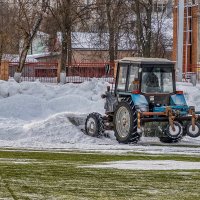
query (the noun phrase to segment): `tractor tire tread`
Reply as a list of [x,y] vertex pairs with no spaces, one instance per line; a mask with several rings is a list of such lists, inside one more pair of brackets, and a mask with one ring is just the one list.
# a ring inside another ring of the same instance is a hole
[[169,137],[160,137],[159,140],[160,138],[160,142],[165,143],[178,143],[182,138],[182,137],[174,139]]
[[141,135],[137,132],[137,116],[134,103],[133,102],[131,98],[129,97],[130,98],[122,99],[121,101],[122,103],[126,103],[129,107],[132,112],[132,118],[133,116],[132,125],[132,131],[129,135],[127,139],[122,141],[118,138],[118,134],[117,134],[115,129],[115,136],[118,142],[120,143],[129,144],[133,144],[137,143],[140,139]]
[[87,129],[86,128],[87,124],[87,120],[90,118],[93,118],[95,121],[97,125],[97,129],[96,133],[91,137],[98,137],[104,136],[103,135],[105,131],[104,125],[104,121],[102,115],[96,112],[92,112],[94,113],[90,113],[87,117],[85,123],[85,128],[86,132],[85,130],[86,135],[90,135],[91,136],[91,135],[87,133]]

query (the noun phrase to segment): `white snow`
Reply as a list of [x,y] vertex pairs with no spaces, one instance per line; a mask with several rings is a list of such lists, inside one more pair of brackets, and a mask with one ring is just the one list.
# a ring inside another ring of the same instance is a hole
[[[90,144],[104,144],[104,139],[100,140],[96,138],[91,138],[85,135],[74,125],[68,120],[68,116],[77,116],[86,115],[91,112],[98,112],[103,113],[104,103],[100,96],[105,90],[108,84],[108,83],[93,79],[92,81],[83,83],[79,85],[75,84],[55,85],[57,84],[43,84],[39,82],[25,82],[17,83],[13,80],[9,80],[8,82],[0,81],[0,147],[19,147],[30,148],[34,147],[43,148],[72,148],[80,148],[82,143],[84,147]],[[113,143],[108,140],[108,144]]]
[[124,161],[108,162],[97,165],[88,165],[82,166],[80,167],[95,168],[113,168],[117,169],[136,170],[191,170],[200,169],[200,163],[198,162],[188,162],[184,161],[166,160],[138,160],[134,161]]
[[[142,137],[141,141],[138,144],[130,145],[119,144],[116,140],[112,132],[109,132],[110,138],[103,137],[101,138],[93,138],[86,135],[80,130],[81,126],[75,126],[70,119],[74,117],[81,119],[83,125],[85,117],[91,112],[95,112],[104,113],[104,101],[101,97],[101,94],[105,92],[109,83],[102,81],[103,80],[92,79],[81,84],[75,84],[69,83],[64,85],[60,84],[45,84],[38,81],[32,82],[26,82],[16,83],[12,78],[8,82],[0,81],[0,147],[46,149],[59,149],[72,150],[118,152],[116,153],[131,151],[135,152],[164,154],[168,153],[175,154],[200,154],[200,138],[193,139],[188,137],[186,137],[178,144],[172,146],[161,144],[157,138],[148,138]],[[178,83],[178,88],[185,91],[186,100],[191,105],[195,105],[200,111],[200,84],[195,87],[188,83]]]

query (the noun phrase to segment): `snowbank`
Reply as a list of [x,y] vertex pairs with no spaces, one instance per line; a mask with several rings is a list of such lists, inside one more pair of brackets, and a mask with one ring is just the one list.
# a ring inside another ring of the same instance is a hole
[[[98,112],[103,113],[104,102],[101,98],[101,94],[105,92],[106,88],[109,84],[105,82],[94,79],[92,81],[81,83],[83,84],[72,84],[70,83],[65,85],[49,84],[43,84],[37,81],[35,82],[27,82],[17,83],[13,80],[9,80],[8,82],[0,81],[0,146],[5,147],[22,147],[27,148],[31,147],[44,148],[67,148],[73,144],[73,148],[79,148],[82,146],[88,147],[95,144],[105,144],[104,139],[91,138],[85,135],[74,125],[67,118],[74,115],[78,116],[82,115],[86,116],[89,112]],[[107,139],[107,144],[114,143]]]
[[107,84],[109,83],[98,81],[94,79],[89,82],[85,82],[79,85],[77,84],[68,84],[64,85],[48,84],[43,84],[37,81],[35,82],[23,82],[19,84],[12,80],[7,82],[1,81],[0,84],[0,117],[11,118],[17,118],[25,120],[35,120],[37,117],[42,119],[45,117],[62,112],[89,113],[93,111],[103,112],[103,101],[100,96],[106,89]]

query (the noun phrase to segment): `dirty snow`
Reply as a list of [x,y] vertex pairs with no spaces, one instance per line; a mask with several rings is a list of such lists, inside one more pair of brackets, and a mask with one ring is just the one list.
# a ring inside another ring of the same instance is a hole
[[[17,83],[12,79],[7,82],[0,81],[0,147],[44,149],[57,149],[90,151],[121,152],[131,151],[136,152],[160,153],[193,154],[200,154],[200,138],[193,139],[188,137],[186,137],[178,144],[172,146],[161,144],[157,138],[142,138],[138,144],[134,145],[130,145],[118,144],[114,137],[112,132],[109,133],[109,138],[104,137],[100,138],[93,138],[86,135],[79,129],[81,128],[76,126],[68,119],[73,117],[77,118],[78,116],[84,125],[84,118],[91,112],[95,112],[104,113],[104,100],[101,99],[101,94],[105,92],[106,88],[109,84],[103,81],[95,79],[79,84],[73,84],[71,83],[63,85],[55,84],[45,84],[38,81],[34,82],[27,82]],[[178,89],[184,90],[187,102],[191,105],[195,105],[198,111],[200,108],[200,85],[194,87],[189,83],[178,83]]]

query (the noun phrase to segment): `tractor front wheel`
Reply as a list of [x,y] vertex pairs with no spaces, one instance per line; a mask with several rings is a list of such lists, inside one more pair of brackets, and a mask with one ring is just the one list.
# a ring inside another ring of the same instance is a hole
[[196,124],[195,122],[194,129],[193,129],[191,121],[187,126],[187,135],[193,138],[199,137],[200,135],[200,125],[197,121]]
[[175,139],[182,138],[183,132],[183,127],[179,122],[175,121],[174,122],[174,130],[170,124],[168,125],[165,131],[165,134],[170,138]]
[[137,131],[137,115],[135,107],[132,101],[127,99],[122,101],[118,104],[114,114],[114,128],[115,136],[118,142],[127,144],[128,143],[137,143],[140,138],[140,134]]
[[161,137],[160,136],[160,141],[164,143],[176,143],[180,141],[183,135],[183,126],[178,122],[174,121],[174,130],[170,124],[166,127],[165,134],[165,136]]
[[101,137],[99,136],[103,135],[104,131],[104,122],[101,114],[97,113],[94,112],[94,113],[89,114],[86,119],[85,126],[85,131],[87,135],[94,137]]

